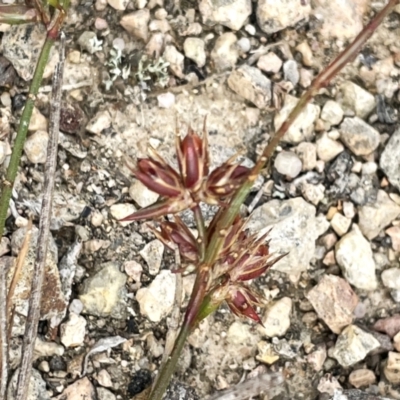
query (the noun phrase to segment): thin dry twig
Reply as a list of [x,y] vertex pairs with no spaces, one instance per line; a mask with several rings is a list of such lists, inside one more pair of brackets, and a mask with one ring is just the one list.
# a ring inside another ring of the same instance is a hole
[[41,290],[44,278],[44,273],[49,237],[49,230],[51,218],[52,200],[57,161],[57,153],[59,130],[59,124],[61,104],[61,89],[63,74],[65,55],[65,35],[61,31],[60,40],[60,60],[55,69],[53,80],[53,90],[51,102],[51,108],[49,130],[49,140],[45,170],[44,192],[39,227],[38,241],[29,307],[28,315],[26,323],[22,354],[22,359],[17,388],[16,400],[26,400],[28,392],[27,388],[30,380],[33,351],[34,345],[37,335],[37,329],[40,316]]
[[0,399],[4,399],[6,393],[8,377],[8,332],[7,325],[6,292],[6,268],[0,268],[0,341],[1,345],[0,352],[0,368],[1,372],[0,379]]
[[[172,351],[178,331],[181,313],[180,312],[182,297],[182,292],[183,288],[182,281],[182,274],[177,273],[175,274],[176,280],[176,284],[174,300],[174,306],[168,326],[169,329],[166,336],[166,340],[164,352],[161,362],[162,366],[167,360]],[[175,252],[175,262],[176,264],[175,269],[179,269],[181,265],[179,249],[176,245]]]
[[14,273],[7,295],[7,310],[8,332],[8,337],[10,339],[13,322],[12,301],[14,295],[15,289],[18,283],[23,265],[28,251],[32,232],[32,219],[29,219],[28,225],[26,231],[24,241],[20,250],[18,256],[16,263],[16,267]]

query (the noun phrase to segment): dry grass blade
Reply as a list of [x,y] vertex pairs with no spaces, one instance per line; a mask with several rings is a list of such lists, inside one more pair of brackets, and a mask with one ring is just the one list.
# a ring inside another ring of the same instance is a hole
[[15,289],[18,283],[21,272],[29,247],[32,231],[32,219],[30,219],[27,227],[25,236],[24,241],[17,258],[15,271],[7,294],[7,312],[8,334],[8,338],[10,338],[13,321],[12,303],[12,299],[14,295]]
[[1,369],[0,378],[0,399],[5,399],[8,377],[8,334],[7,325],[6,292],[6,268],[0,268],[0,341],[1,345],[0,352],[0,371]]
[[37,330],[40,314],[41,290],[44,278],[44,273],[49,237],[49,230],[51,217],[52,203],[52,199],[57,161],[57,153],[59,130],[59,125],[61,102],[61,90],[65,56],[65,35],[61,32],[60,60],[55,69],[53,80],[53,89],[51,103],[50,123],[49,132],[49,140],[45,170],[44,192],[42,204],[38,241],[29,307],[25,330],[22,353],[23,353],[15,400],[26,400],[28,393],[27,389],[29,385],[34,344],[37,336]]

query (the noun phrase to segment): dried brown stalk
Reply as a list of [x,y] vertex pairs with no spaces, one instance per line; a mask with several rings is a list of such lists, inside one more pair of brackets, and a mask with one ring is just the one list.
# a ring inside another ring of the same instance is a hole
[[0,399],[5,399],[6,389],[7,389],[8,375],[9,364],[8,361],[8,339],[7,318],[6,285],[6,268],[0,268],[0,345],[1,343],[0,354]]
[[29,384],[32,364],[34,344],[37,336],[37,329],[40,316],[41,291],[43,283],[49,237],[49,230],[51,218],[52,203],[52,199],[57,162],[57,153],[59,130],[59,124],[61,104],[61,88],[63,75],[65,56],[65,35],[61,32],[60,51],[60,60],[55,69],[53,80],[53,89],[51,103],[51,108],[49,130],[49,142],[47,152],[47,158],[45,166],[45,172],[44,191],[39,228],[38,242],[32,282],[32,287],[28,315],[26,322],[22,353],[22,359],[17,388],[16,400],[26,400],[28,392],[27,388]]

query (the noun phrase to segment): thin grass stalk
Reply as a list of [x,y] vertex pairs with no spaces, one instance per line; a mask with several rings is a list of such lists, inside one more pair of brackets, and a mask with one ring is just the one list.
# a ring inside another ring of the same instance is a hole
[[57,152],[59,132],[59,124],[61,104],[61,93],[64,63],[65,34],[61,33],[60,60],[55,69],[53,80],[53,90],[51,102],[49,134],[49,141],[47,151],[47,157],[45,167],[45,175],[42,204],[40,216],[38,241],[33,276],[31,286],[31,294],[29,304],[28,316],[26,321],[25,332],[22,351],[22,358],[15,400],[26,400],[32,367],[33,351],[37,335],[37,331],[40,314],[41,295],[46,261],[49,238],[52,205],[52,201],[57,163]]
[[198,236],[197,240],[199,251],[199,257],[200,261],[204,260],[206,248],[206,231],[204,219],[199,205],[196,205],[193,210],[194,218],[195,219],[198,232]]
[[258,175],[272,154],[281,139],[306,106],[322,87],[327,85],[340,70],[358,54],[364,44],[371,36],[383,20],[400,0],[389,0],[388,4],[383,8],[344,51],[338,55],[332,63],[320,73],[306,92],[301,98],[286,120],[272,138],[254,167],[248,179],[236,193],[231,200],[228,207],[223,211],[217,223],[217,227],[209,241],[204,260],[199,267],[191,297],[187,309],[183,325],[169,361],[160,372],[160,376],[148,400],[161,400],[176,366],[171,360],[178,360],[183,345],[180,341],[188,336],[197,320],[197,315],[201,308],[209,278],[209,272],[217,257],[223,243],[224,233],[232,224],[239,211],[241,206],[247,197]]
[[6,392],[8,380],[9,363],[8,352],[8,329],[7,316],[6,285],[6,268],[0,268],[0,347],[0,399],[5,399]]
[[13,187],[16,178],[24,144],[26,138],[31,117],[36,97],[43,78],[43,73],[49,58],[50,51],[55,41],[51,38],[47,37],[39,57],[37,65],[30,87],[27,100],[22,114],[12,152],[9,165],[4,179],[1,186],[0,209],[0,238],[3,236],[6,218]]

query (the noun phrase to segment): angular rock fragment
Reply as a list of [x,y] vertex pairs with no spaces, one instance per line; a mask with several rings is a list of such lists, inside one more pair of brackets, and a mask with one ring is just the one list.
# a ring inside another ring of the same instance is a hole
[[353,228],[352,231],[343,236],[339,242],[335,245],[335,256],[338,263],[341,268],[346,279],[350,284],[360,289],[369,290],[376,289],[377,283],[375,272],[376,268],[370,244],[361,233],[357,225],[353,224]]
[[390,199],[386,192],[382,190],[378,190],[377,201],[373,204],[369,204],[359,207],[358,213],[359,217],[359,226],[362,233],[370,240],[374,238],[387,226],[400,215],[400,206]]
[[251,102],[261,109],[265,108],[269,105],[271,98],[271,81],[263,75],[258,69],[245,64],[233,71],[228,78],[228,84],[231,89],[239,95]]
[[320,282],[315,287],[310,290],[306,296],[307,298],[313,306],[318,315],[329,327],[333,332],[339,334],[343,328],[351,324],[353,317],[353,312],[358,303],[358,298],[348,283],[342,278],[332,275],[324,275]]
[[370,352],[380,347],[380,344],[378,340],[374,338],[374,336],[364,331],[355,325],[350,325],[342,331],[338,338],[332,353],[332,355],[339,363],[342,367],[349,367],[364,359]]
[[285,253],[288,254],[275,264],[272,268],[282,272],[288,273],[294,280],[298,279],[302,271],[307,269],[310,261],[314,256],[316,239],[328,229],[330,223],[322,216],[316,216],[316,208],[312,205],[308,204],[303,198],[299,197],[284,201],[272,200],[259,207],[254,211],[250,220],[248,226],[252,231],[263,232],[271,229],[268,237],[270,241],[270,252],[277,255]]
[[127,292],[125,287],[126,279],[126,275],[120,271],[118,263],[110,262],[102,265],[100,270],[96,274],[89,278],[84,283],[84,287],[79,297],[84,307],[83,313],[103,317],[110,316],[117,319],[123,319],[126,315],[126,296]]
[[203,23],[207,25],[214,25],[218,23],[236,31],[242,28],[246,20],[251,13],[252,9],[251,0],[201,0],[199,3],[199,9],[202,16]]
[[358,117],[352,118],[345,118],[339,128],[341,141],[357,156],[365,156],[370,154],[378,148],[380,141],[380,137],[379,132],[366,123],[365,121]]
[[277,32],[295,24],[304,19],[307,19],[311,11],[311,7],[308,1],[300,4],[295,0],[259,0],[257,8],[257,20],[260,27],[263,31],[269,34]]

